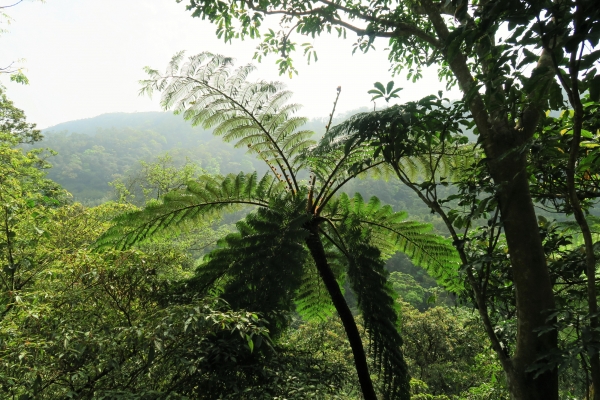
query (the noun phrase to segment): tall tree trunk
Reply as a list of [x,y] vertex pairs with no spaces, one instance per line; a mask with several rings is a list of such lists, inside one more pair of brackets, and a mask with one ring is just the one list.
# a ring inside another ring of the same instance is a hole
[[508,246],[516,295],[517,323],[517,337],[516,350],[511,360],[512,367],[507,373],[512,398],[522,400],[558,400],[558,374],[556,369],[542,373],[535,379],[535,372],[526,372],[539,358],[557,348],[557,333],[553,330],[540,336],[538,329],[547,324],[546,317],[549,311],[554,308],[554,300],[551,282],[540,235],[535,211],[529,190],[529,185],[525,169],[526,163],[525,153],[514,151],[514,147],[496,143],[496,158],[490,157],[489,165],[492,176],[499,188],[498,194],[502,221]]
[[[566,171],[569,200],[570,205],[576,220],[581,230],[584,241],[584,245],[586,257],[586,266],[588,310],[590,316],[590,330],[591,342],[597,345],[599,341],[597,330],[600,326],[599,320],[597,315],[598,311],[597,293],[596,286],[596,260],[593,239],[591,231],[584,214],[577,192],[575,180],[576,164],[578,159],[580,146],[584,111],[579,92],[577,89],[577,82],[574,78],[573,88],[569,93],[569,99],[574,109],[573,128],[573,137],[570,146],[570,155]],[[594,388],[593,400],[600,400],[600,355],[593,349],[588,351],[589,361],[590,365],[593,390]],[[575,71],[571,71],[572,75],[576,76]]]
[[328,263],[324,249],[316,227],[311,227],[309,237],[305,240],[308,247],[314,260],[320,275],[330,295],[333,303],[345,329],[353,353],[356,370],[363,395],[365,400],[377,400],[377,398],[370,375],[366,356],[360,335],[353,316],[346,302],[336,279]]
[[[534,378],[536,373],[526,372],[538,359],[557,348],[557,333],[553,331],[540,336],[537,330],[546,324],[546,313],[554,307],[553,289],[548,270],[526,172],[526,157],[524,151],[519,150],[533,135],[539,122],[540,112],[534,101],[524,110],[519,128],[512,126],[503,107],[487,105],[474,87],[475,81],[465,55],[459,52],[450,56],[444,47],[444,55],[466,98],[472,115],[480,134],[490,173],[498,188],[498,198],[503,226],[509,250],[513,279],[516,292],[517,326],[517,340],[515,354],[504,368],[509,382],[509,390],[513,399],[524,400],[558,400],[558,374],[556,370],[547,371]],[[436,3],[428,0],[421,0],[439,38],[445,45],[451,35]],[[546,67],[549,58],[545,50],[539,60],[538,67]],[[495,91],[502,96],[502,87],[496,87]],[[549,74],[548,79],[553,79],[553,74]]]

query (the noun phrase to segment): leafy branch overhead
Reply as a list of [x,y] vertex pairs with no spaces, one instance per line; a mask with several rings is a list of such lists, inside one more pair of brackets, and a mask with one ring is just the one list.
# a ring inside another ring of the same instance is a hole
[[407,370],[399,346],[402,342],[397,327],[397,314],[382,261],[397,251],[402,251],[441,280],[449,282],[455,280],[458,269],[457,257],[449,241],[431,233],[430,225],[406,220],[406,213],[396,213],[373,197],[366,205],[359,194],[352,199],[339,192],[348,181],[359,175],[369,173],[387,174],[382,162],[368,163],[350,171],[350,167],[373,155],[374,148],[358,145],[346,154],[342,147],[325,151],[311,139],[312,132],[301,129],[306,120],[294,115],[300,106],[286,103],[292,95],[278,82],[248,82],[247,77],[254,67],[245,66],[234,69],[232,59],[205,52],[185,59],[180,52],[172,60],[165,74],[148,68],[149,79],[143,81],[145,93],[161,92],[161,104],[167,109],[172,108],[194,124],[214,128],[214,133],[239,147],[245,147],[268,165],[270,172],[260,179],[256,173],[221,176],[203,176],[180,190],[175,190],[143,209],[119,217],[112,228],[98,241],[98,246],[128,248],[140,242],[191,227],[205,219],[242,207],[249,207],[250,213],[237,224],[237,233],[230,234],[221,241],[218,249],[208,254],[186,286],[195,293],[218,293],[235,307],[259,311],[270,318],[272,330],[277,331],[286,325],[280,314],[295,309],[308,318],[321,318],[336,309],[348,336],[364,397],[368,399],[376,398],[360,334],[340,287],[347,279],[356,294],[366,325],[377,370],[385,376],[384,393],[386,398],[409,398]]

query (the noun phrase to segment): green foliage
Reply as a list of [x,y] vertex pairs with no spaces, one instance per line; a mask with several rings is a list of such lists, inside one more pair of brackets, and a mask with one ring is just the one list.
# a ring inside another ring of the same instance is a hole
[[[349,172],[348,168],[364,158],[364,147],[356,146],[354,153],[345,156],[341,147],[324,150],[326,144],[311,148],[310,132],[297,130],[306,120],[292,116],[298,106],[284,104],[290,95],[277,83],[248,83],[245,78],[253,70],[249,65],[230,72],[231,59],[204,52],[185,61],[181,53],[173,58],[164,76],[148,68],[149,79],[144,82],[144,92],[161,91],[163,107],[173,107],[193,123],[215,128],[215,133],[248,149],[266,162],[272,173],[259,180],[256,173],[225,176],[201,176],[197,181],[189,181],[184,189],[172,191],[156,202],[148,204],[144,209],[121,216],[98,242],[99,247],[129,248],[148,239],[157,238],[164,232],[177,232],[209,217],[244,205],[258,208],[237,224],[237,233],[228,235],[206,258],[193,277],[178,290],[181,295],[217,293],[235,307],[259,311],[269,318],[271,331],[277,335],[287,323],[286,315],[294,306],[309,318],[328,316],[332,304],[323,297],[323,288],[327,290],[330,298],[341,299],[340,285],[348,278],[364,318],[375,369],[382,375],[380,388],[385,398],[408,398],[409,389],[406,366],[399,348],[402,342],[397,329],[397,316],[392,291],[387,282],[382,251],[386,257],[399,250],[407,253],[418,263],[436,272],[440,278],[451,280],[457,257],[448,242],[430,233],[431,226],[405,221],[406,214],[394,212],[374,198],[366,206],[359,194],[352,201],[343,193],[338,199],[335,194],[348,181],[358,175],[373,171],[386,172],[382,162]],[[335,303],[347,329],[356,329],[345,304]],[[362,344],[351,334],[355,362],[361,363]],[[299,172],[311,174],[306,188],[299,178]],[[373,397],[368,386],[362,386],[364,396]],[[366,371],[366,364],[356,370]]]
[[[313,259],[307,259],[303,266],[304,269],[300,286],[295,297],[295,311],[301,315],[303,319],[309,322],[318,322],[323,321],[330,317],[335,311],[334,307],[327,289],[323,283]],[[339,254],[337,254],[330,248],[327,255],[331,266],[335,269],[334,273],[338,278],[338,283],[342,283],[343,271],[344,265],[340,263]]]
[[41,140],[42,136],[40,131],[35,129],[36,125],[26,122],[26,118],[23,111],[15,107],[12,101],[7,98],[4,87],[0,86],[0,141],[3,143],[9,143],[14,145],[28,143],[30,144]]
[[344,244],[345,254],[348,260],[348,277],[353,291],[356,295],[363,316],[365,327],[368,331],[371,349],[375,363],[376,370],[383,372],[384,392],[388,398],[400,397],[409,390],[408,385],[408,372],[400,348],[402,341],[397,332],[397,314],[394,304],[393,292],[387,283],[386,275],[380,251],[369,243],[368,230],[360,228],[360,222],[351,218],[338,228],[338,233]]
[[50,165],[40,156],[41,150],[25,151],[17,146],[24,143],[39,140],[41,136],[33,124],[28,124],[22,111],[15,108],[2,92],[0,132],[0,263],[0,304],[2,308],[0,320],[12,312],[22,299],[22,292],[33,283],[49,261],[44,253],[38,248],[46,233],[42,226],[54,207],[64,200],[64,194],[58,185],[45,178],[45,171]]
[[160,202],[150,203],[142,210],[124,214],[117,219],[118,224],[109,230],[98,242],[99,246],[115,246],[119,248],[128,248],[140,241],[150,237],[156,232],[167,230],[178,232],[187,224],[212,216],[224,209],[237,209],[241,206],[268,206],[268,199],[282,194],[284,190],[282,183],[267,175],[259,180],[256,173],[246,174],[242,173],[238,175],[229,175],[225,177],[203,175],[196,181],[189,181],[186,188],[168,193]]
[[[565,178],[574,129],[575,120],[573,110],[562,111],[557,117],[549,113],[542,119],[540,129],[533,139],[531,145],[529,173],[532,193],[537,201],[551,209],[563,212],[569,216],[573,211],[568,199],[568,190]],[[594,205],[600,195],[600,188],[598,182],[600,171],[599,159],[597,155],[597,149],[600,145],[599,141],[600,117],[600,106],[597,102],[593,102],[588,96],[583,98],[583,105],[584,115],[582,135],[579,145],[579,155],[576,166],[575,181],[577,192],[584,210],[589,211]]]
[[502,369],[493,353],[487,345],[485,333],[481,328],[478,319],[471,311],[459,308],[436,307],[420,312],[404,302],[402,308],[402,331],[404,339],[403,348],[412,377],[411,386],[414,398],[421,399],[507,399],[508,395],[504,388]]
[[[53,168],[48,171],[48,176],[71,192],[76,200],[92,205],[96,205],[108,199],[116,199],[108,183],[120,179],[127,187],[143,175],[145,167],[140,164],[141,161],[149,165],[156,163],[156,159],[168,156],[172,157],[172,167],[180,168],[186,165],[190,168],[192,164],[197,168],[213,173],[227,174],[242,169],[263,172],[267,170],[241,149],[236,149],[220,140],[212,138],[211,133],[199,128],[193,128],[180,118],[169,113],[157,113],[107,114],[84,120],[67,122],[45,130],[43,142],[34,145],[52,148],[58,153],[52,159]],[[143,193],[140,188],[139,193],[134,192],[138,200],[142,204]],[[194,161],[186,163],[186,159]]]
[[[176,167],[172,158],[168,153],[163,156],[158,156],[154,162],[149,163],[142,160],[140,161],[141,171],[134,175],[129,175],[125,178],[118,178],[108,184],[113,187],[120,202],[132,202],[138,205],[142,205],[151,199],[158,200],[169,191],[183,188],[188,181],[199,176],[198,166],[188,161],[180,168]],[[136,195],[143,198],[143,201],[136,200]]]
[[371,102],[379,98],[384,98],[387,104],[390,99],[399,97],[397,93],[404,89],[398,88],[394,89],[394,81],[389,81],[385,87],[384,87],[382,83],[378,82],[374,84],[375,89],[372,89],[367,92],[374,95],[371,99]]
[[411,275],[396,271],[390,273],[390,275],[388,279],[393,289],[403,301],[407,302],[413,307],[422,310],[427,299],[425,298],[426,294],[425,290]]
[[90,253],[89,246],[108,225],[110,218],[123,210],[123,206],[109,204],[92,210],[76,205],[53,209],[40,227],[47,232],[37,244],[37,250],[46,260],[26,289],[20,291],[21,300],[0,323],[0,389],[8,396],[49,399],[77,396],[83,398],[120,396],[124,399],[163,394],[193,395],[201,376],[210,387],[211,378],[219,383],[219,369],[251,355],[250,348],[258,349],[263,340],[268,340],[267,332],[261,320],[254,314],[242,311],[233,313],[225,303],[208,299],[197,299],[187,304],[162,306],[161,293],[175,282],[187,276],[189,260],[180,252],[171,250],[148,254],[141,251]]

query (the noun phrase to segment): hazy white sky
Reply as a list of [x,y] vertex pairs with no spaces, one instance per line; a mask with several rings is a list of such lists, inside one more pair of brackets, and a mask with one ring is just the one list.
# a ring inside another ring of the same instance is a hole
[[[158,95],[151,99],[139,96],[139,80],[145,77],[143,66],[149,66],[162,70],[176,51],[185,50],[190,54],[207,51],[235,57],[239,63],[251,62],[257,42],[249,41],[226,44],[216,38],[214,26],[205,21],[192,18],[183,5],[171,0],[47,0],[47,3],[25,2],[7,10],[15,21],[8,27],[10,32],[0,36],[0,64],[5,65],[17,59],[24,59],[30,85],[24,86],[9,82],[5,75],[1,81],[7,88],[8,95],[17,106],[25,110],[28,120],[43,128],[70,120],[87,118],[110,112],[160,111]],[[338,106],[339,112],[372,105],[368,91],[375,81],[387,82],[392,79],[384,41],[376,43],[377,51],[366,54],[351,53],[356,36],[350,32],[345,42],[333,36],[324,36],[313,41],[320,61],[308,65],[298,52],[296,62],[300,74],[292,79],[278,74],[273,55],[258,65],[259,69],[253,74],[254,78],[284,81],[295,94],[293,101],[304,105],[301,114],[310,117],[325,117],[329,114],[337,86],[342,85],[342,94]],[[414,100],[444,88],[432,70],[424,79],[415,84],[404,81],[404,76],[395,76],[396,86],[405,87],[401,94],[401,101]],[[306,38],[298,38],[299,43],[313,40]],[[7,4],[13,0],[0,0],[0,5]]]

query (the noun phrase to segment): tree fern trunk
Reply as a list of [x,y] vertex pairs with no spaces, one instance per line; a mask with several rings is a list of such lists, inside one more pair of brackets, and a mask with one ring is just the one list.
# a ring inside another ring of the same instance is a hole
[[333,303],[345,329],[354,357],[354,361],[362,392],[365,400],[377,400],[377,398],[370,375],[366,357],[359,331],[351,312],[346,302],[336,279],[327,261],[323,245],[315,228],[312,228],[310,236],[305,240],[308,247],[314,260],[320,275],[331,297]]

